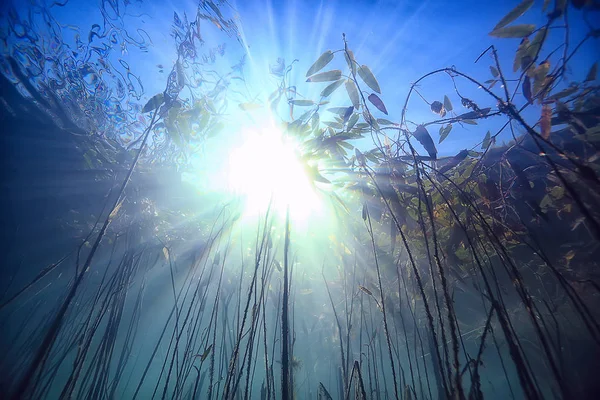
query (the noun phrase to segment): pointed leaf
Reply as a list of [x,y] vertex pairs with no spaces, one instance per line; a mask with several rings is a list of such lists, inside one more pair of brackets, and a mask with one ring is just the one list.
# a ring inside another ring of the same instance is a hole
[[379,85],[376,79],[367,65],[363,65],[358,69],[358,73],[362,80],[374,91],[380,94],[381,92]]
[[354,110],[354,108],[355,107],[351,106],[350,107],[349,106],[344,114],[343,118],[343,122],[344,124],[348,121],[352,114]]
[[440,168],[438,172],[443,173],[455,167],[467,157],[469,153],[467,149],[465,149],[460,151],[457,155],[450,159],[447,164]]
[[494,66],[490,66],[490,70],[494,78],[497,78],[499,76],[499,72],[498,71]]
[[347,132],[351,130],[359,119],[359,115],[358,113],[354,113],[350,118],[347,124],[346,129]]
[[482,143],[481,149],[487,149],[489,146],[491,142],[491,135],[490,131],[488,131]]
[[481,109],[478,111],[473,111],[462,114],[456,117],[458,119],[466,119],[466,120],[478,118],[485,116],[490,112],[491,108],[483,108],[485,109]]
[[332,70],[327,72],[319,73],[317,74],[312,76],[307,79],[307,82],[320,82],[335,81],[340,79],[342,74],[342,70]]
[[532,0],[524,0],[513,9],[505,16],[504,16],[493,29],[496,30],[504,27],[515,20],[522,15],[533,5],[534,1]]
[[348,79],[345,84],[346,89],[350,99],[355,108],[357,109],[361,106],[360,105],[359,95],[355,84],[352,80]]
[[421,144],[428,153],[432,159],[436,159],[437,155],[437,150],[431,137],[428,131],[423,125],[418,125],[413,135]]
[[535,29],[535,25],[531,24],[520,24],[522,25],[517,25],[496,29],[492,31],[489,35],[501,38],[521,38],[526,37],[532,34]]
[[439,143],[443,143],[442,142],[448,135],[452,129],[452,124],[449,124],[444,127],[441,127],[439,132],[440,136]]
[[158,107],[164,103],[164,93],[160,92],[162,93],[157,94],[150,99],[145,105],[142,110],[142,113],[146,113],[153,110],[158,108]]
[[388,115],[387,109],[382,101],[377,95],[373,93],[368,96],[368,100],[379,110],[385,114]]
[[596,61],[592,66],[586,77],[585,82],[590,82],[595,80],[596,79],[598,63]]
[[330,95],[345,82],[343,79],[334,82],[328,85],[321,93],[321,97],[326,97]]
[[347,107],[331,107],[333,108],[328,108],[327,111],[338,115],[341,117],[342,116],[346,113],[347,109]]
[[301,106],[311,106],[315,104],[312,100],[296,99],[292,100],[290,100],[289,103],[294,105]]
[[348,65],[352,72],[352,74],[355,74],[356,72],[356,63],[355,61],[353,52],[350,50],[348,50],[344,52],[344,56]]
[[308,77],[316,73],[325,67],[328,63],[332,61],[334,57],[334,55],[331,50],[328,50],[321,55],[309,69],[307,73],[306,72],[306,77]]
[[453,107],[451,102],[449,98],[445,95],[444,98],[444,108],[449,112],[453,110]]

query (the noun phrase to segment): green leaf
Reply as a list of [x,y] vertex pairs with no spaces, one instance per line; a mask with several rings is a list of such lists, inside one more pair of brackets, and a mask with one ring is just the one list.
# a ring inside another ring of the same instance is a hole
[[490,66],[490,70],[492,75],[493,75],[494,78],[497,78],[499,76],[499,72],[498,71],[494,66]]
[[301,106],[310,106],[314,105],[314,102],[311,100],[297,99],[293,99],[295,100],[290,100],[289,103],[294,105]]
[[472,125],[477,125],[477,122],[474,120],[468,119],[466,119],[461,122]]
[[520,24],[522,25],[517,25],[496,29],[492,31],[489,35],[501,38],[521,38],[526,37],[532,34],[535,29],[535,25],[531,24]]
[[327,111],[332,113],[337,114],[340,116],[343,116],[346,112],[348,108],[349,107],[331,107],[333,108],[328,108]]
[[[546,28],[542,27],[536,34],[531,42],[526,47],[522,53],[521,57],[523,57],[530,62],[535,58],[539,51],[546,37]],[[526,68],[527,66],[526,64],[521,66],[522,68]]]
[[563,196],[564,198],[565,190],[562,186],[556,186],[552,188],[550,192],[550,195],[557,200],[561,199]]
[[482,144],[481,148],[484,149],[488,148],[491,142],[491,135],[490,131],[488,131],[482,143]]
[[496,30],[504,27],[512,22],[522,15],[533,5],[534,1],[532,0],[524,0],[513,9],[505,16],[504,16],[493,29]]
[[590,82],[595,80],[597,75],[597,70],[598,64],[599,63],[595,62],[590,69],[585,80],[585,82]]
[[309,69],[307,73],[306,72],[306,77],[308,77],[316,73],[322,69],[333,60],[334,56],[334,55],[331,50],[328,50],[321,55]]
[[347,50],[347,53],[345,50],[344,55],[344,56],[348,65],[354,75],[356,72],[356,64],[353,53],[351,50]]
[[384,119],[378,118],[377,121],[380,125],[394,125],[394,123],[393,122],[386,119]]
[[323,125],[324,124],[331,127],[335,129],[342,129],[343,127],[343,125],[342,124],[338,122],[328,121],[323,121]]
[[332,70],[325,72],[316,74],[312,76],[307,79],[307,82],[319,82],[336,81],[340,79],[341,79],[342,74],[342,70]]
[[352,80],[348,79],[345,84],[346,89],[350,99],[355,108],[357,109],[360,107],[360,103],[358,91],[355,84]]
[[164,103],[164,95],[161,91],[161,93],[157,94],[150,99],[145,105],[142,110],[142,113],[146,113],[158,108],[158,107]]
[[378,93],[382,93],[381,92],[378,82],[367,65],[363,65],[358,69],[358,73],[362,80],[374,91]]
[[346,129],[347,132],[351,130],[359,119],[359,115],[358,113],[354,113],[350,118],[347,124]]
[[321,93],[321,97],[326,97],[330,95],[344,83],[344,79],[340,79],[340,80],[334,82],[328,85]]
[[446,138],[452,129],[452,124],[449,124],[444,127],[440,127],[439,134],[440,134],[439,145]]
[[453,110],[453,107],[451,102],[449,98],[445,95],[444,98],[444,107],[447,112],[449,112]]

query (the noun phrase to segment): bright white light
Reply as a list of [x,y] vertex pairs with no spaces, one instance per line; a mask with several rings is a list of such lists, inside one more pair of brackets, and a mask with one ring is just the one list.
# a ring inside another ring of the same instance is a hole
[[231,190],[246,197],[246,214],[253,215],[266,212],[271,196],[273,196],[273,206],[281,215],[285,215],[286,206],[290,206],[290,216],[295,220],[304,220],[313,212],[320,209],[320,202],[308,178],[292,143],[285,141],[281,133],[275,128],[271,128],[258,132],[246,132],[245,141],[240,147],[233,149],[229,158],[229,186]]

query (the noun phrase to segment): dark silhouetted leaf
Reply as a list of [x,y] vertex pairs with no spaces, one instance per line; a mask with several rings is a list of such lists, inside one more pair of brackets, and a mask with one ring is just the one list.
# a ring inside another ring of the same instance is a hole
[[445,95],[444,98],[444,108],[445,108],[447,112],[449,112],[453,110],[453,107],[451,102],[449,98]]
[[360,103],[358,91],[355,84],[352,80],[348,79],[345,83],[345,86],[350,99],[355,108],[357,109],[360,107]]
[[598,64],[599,63],[595,62],[590,69],[586,77],[585,82],[590,82],[595,80],[597,75],[597,68]]
[[325,88],[323,90],[320,95],[323,97],[326,97],[330,95],[345,82],[341,79],[337,81],[330,84]]
[[309,69],[307,73],[306,72],[306,77],[308,77],[316,73],[322,69],[333,60],[334,56],[334,55],[331,50],[328,50],[321,55]]
[[378,109],[385,114],[388,115],[387,109],[382,101],[377,95],[373,93],[368,96],[368,100]]
[[440,136],[439,143],[443,143],[442,142],[448,135],[452,129],[452,124],[448,124],[448,125],[441,127],[439,132]]
[[340,79],[342,74],[342,70],[333,70],[325,72],[316,74],[312,76],[307,79],[307,82],[321,82],[336,81]]
[[362,80],[374,91],[380,94],[381,93],[379,85],[376,79],[367,65],[363,65],[358,69],[358,73]]
[[362,210],[362,218],[365,222],[367,218],[367,210],[366,203],[363,203]]
[[439,169],[439,173],[443,173],[455,167],[467,157],[469,153],[467,149],[463,149],[465,150],[462,150],[455,156],[445,165]]
[[437,150],[431,137],[428,131],[423,125],[418,125],[413,135],[421,144],[428,153],[432,159],[436,159],[437,155]]
[[522,38],[531,35],[535,29],[535,25],[531,24],[520,24],[522,25],[517,25],[506,27],[501,28],[493,30],[489,35],[501,38]]
[[524,97],[526,98],[528,102],[532,102],[531,84],[529,76],[526,75],[523,82],[522,88]]
[[312,100],[300,99],[296,99],[294,100],[290,100],[289,103],[298,106],[310,106],[314,105],[314,102]]
[[491,108],[483,108],[485,109],[481,109],[478,111],[473,111],[462,114],[456,117],[458,119],[468,120],[483,117],[487,115],[491,110]]
[[505,16],[502,18],[494,28],[494,31],[504,27],[512,22],[522,15],[533,5],[534,1],[532,0],[524,0],[513,9]]
[[351,116],[354,110],[354,108],[355,107],[351,106],[350,107],[349,106],[344,114],[343,119],[343,123],[346,124]]
[[164,103],[164,93],[159,93],[152,97],[145,105],[142,110],[142,113],[146,113],[158,108],[158,107]]
[[431,111],[437,114],[445,114],[445,110],[443,113],[444,108],[442,103],[438,101],[435,101],[430,104]]

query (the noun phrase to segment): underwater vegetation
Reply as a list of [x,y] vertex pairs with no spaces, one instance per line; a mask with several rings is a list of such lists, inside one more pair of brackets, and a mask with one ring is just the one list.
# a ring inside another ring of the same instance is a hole
[[[152,51],[160,35],[137,27],[136,22],[148,17],[142,2],[101,1],[96,11],[99,22],[83,28],[60,21],[67,2],[1,5],[0,109],[2,160],[0,317],[0,397],[8,399],[532,399],[595,399],[600,391],[600,119],[598,54],[584,53],[600,36],[600,4],[593,0],[520,1],[508,6],[484,39],[472,73],[457,65],[419,72],[398,101],[393,93],[402,76],[378,80],[376,70],[355,46],[361,38],[340,31],[338,45],[309,60],[256,62],[234,3],[199,0],[192,14],[169,11],[168,51]],[[448,153],[453,137],[462,149]]]

